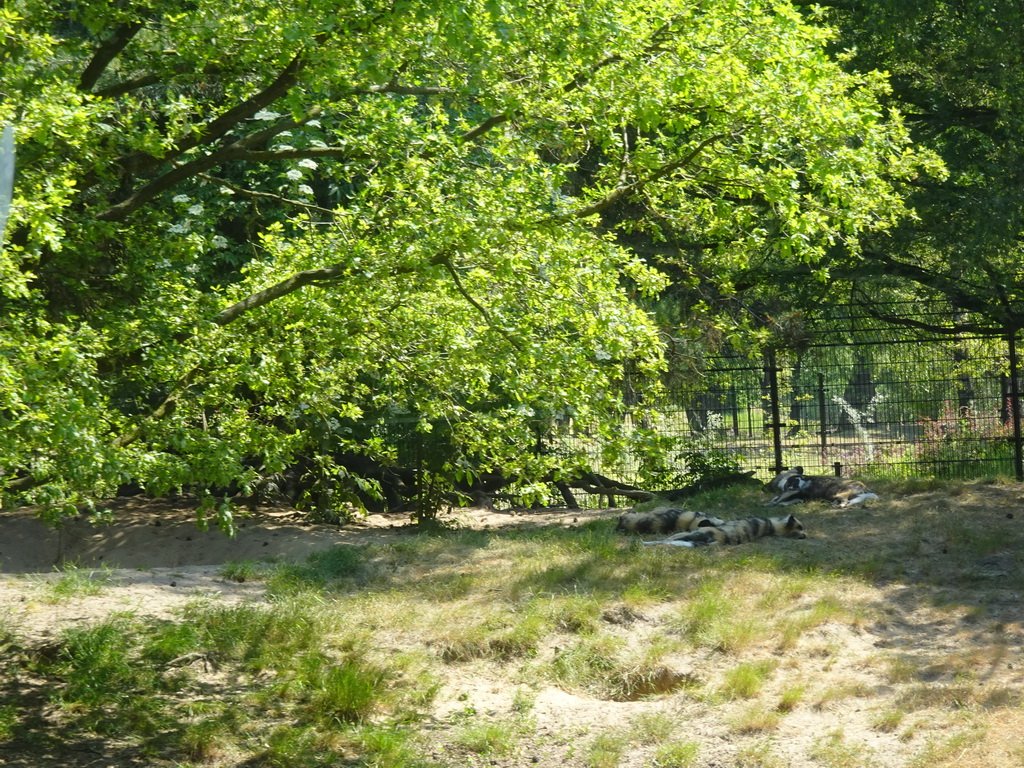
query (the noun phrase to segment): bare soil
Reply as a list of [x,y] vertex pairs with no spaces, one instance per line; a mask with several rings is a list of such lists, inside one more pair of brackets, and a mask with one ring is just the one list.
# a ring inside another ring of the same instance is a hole
[[[783,670],[757,699],[713,702],[681,692],[625,702],[594,698],[550,686],[539,686],[530,714],[534,730],[515,757],[465,756],[465,765],[583,767],[585,746],[597,733],[626,728],[645,713],[664,713],[678,722],[678,737],[699,742],[700,768],[747,766],[810,768],[814,766],[990,766],[1006,768],[1024,767],[1024,557],[1018,546],[1024,521],[1024,486],[1016,484],[973,484],[951,491],[935,491],[885,499],[859,509],[797,508],[812,534],[805,542],[771,542],[788,546],[842,546],[850,540],[862,543],[867,557],[892,537],[912,536],[902,573],[859,584],[860,594],[841,596],[864,606],[871,620],[828,622],[805,634],[789,650],[763,649]],[[117,610],[161,617],[202,594],[221,601],[263,601],[262,584],[224,579],[223,564],[263,558],[298,558],[340,544],[383,542],[418,533],[405,515],[376,515],[342,527],[307,525],[293,509],[264,507],[242,522],[237,537],[197,529],[189,500],[118,499],[113,503],[114,523],[98,528],[83,520],[71,521],[59,532],[46,528],[29,510],[0,511],[0,615],[31,643],[45,644],[65,627],[98,620]],[[468,707],[485,716],[510,716],[517,684],[503,665],[481,661],[451,666],[432,715],[441,724]],[[958,546],[941,527],[925,530],[893,523],[936,511],[1014,532],[1009,548],[996,537],[987,555],[966,563],[950,559],[950,568],[960,569],[963,591],[950,591],[949,579],[928,578]],[[621,510],[515,512],[468,509],[454,513],[462,526],[497,529],[515,526],[576,526],[590,519],[615,517]],[[55,603],[39,600],[40,582],[60,577],[54,568],[69,562],[81,568],[102,568],[110,584],[97,595]],[[673,658],[674,668],[711,686],[735,660],[723,661],[706,652]],[[662,618],[653,610],[619,618],[617,631],[625,638],[649,636]],[[626,768],[656,765],[652,750],[632,749],[618,764]],[[78,766],[140,764],[94,755],[64,764]],[[795,705],[780,709],[785,692],[801,686],[804,692]],[[904,682],[892,670],[900,662],[914,671]],[[771,724],[758,728],[754,709],[762,707]],[[909,713],[886,724],[885,714],[902,711]]]

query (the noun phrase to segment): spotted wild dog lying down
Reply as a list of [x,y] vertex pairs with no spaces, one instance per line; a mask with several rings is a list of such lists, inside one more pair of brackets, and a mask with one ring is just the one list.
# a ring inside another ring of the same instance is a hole
[[724,520],[698,512],[668,507],[660,507],[644,512],[631,512],[621,515],[618,519],[616,530],[622,533],[651,534],[667,534],[694,530],[700,527],[716,525],[726,522]]
[[767,486],[777,494],[765,506],[785,506],[812,500],[828,501],[835,507],[846,507],[879,497],[859,481],[832,476],[812,475],[805,475],[801,465],[776,476]]
[[677,546],[698,547],[717,544],[732,545],[743,543],[770,536],[775,536],[796,539],[807,538],[802,525],[794,515],[783,517],[770,518],[760,517],[749,517],[727,521],[719,525],[704,526],[691,531],[681,532],[660,540],[644,542],[650,545],[657,545],[661,544]]

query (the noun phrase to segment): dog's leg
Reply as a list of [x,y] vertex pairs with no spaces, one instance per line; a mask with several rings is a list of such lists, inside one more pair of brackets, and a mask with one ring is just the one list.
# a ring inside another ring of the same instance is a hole
[[798,503],[803,503],[804,499],[799,497],[801,490],[791,490],[778,495],[765,504],[765,506],[786,506]]
[[661,542],[669,542],[674,543],[682,539],[686,539],[691,532],[689,531],[682,531],[668,536],[661,540]]
[[838,500],[839,501],[838,506],[843,507],[859,504],[871,499],[877,499],[878,495],[868,491],[858,493],[850,498]]
[[642,542],[643,544],[651,546],[654,545],[662,545],[688,547],[692,548],[696,546],[695,542],[669,539],[662,539],[664,540],[646,541]]

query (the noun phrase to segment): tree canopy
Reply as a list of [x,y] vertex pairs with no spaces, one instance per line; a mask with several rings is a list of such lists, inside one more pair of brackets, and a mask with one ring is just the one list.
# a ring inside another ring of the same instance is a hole
[[[755,0],[600,0],[274,1],[155,0],[144,4],[13,0],[0,9],[0,122],[14,125],[18,156],[15,195],[0,265],[0,467],[4,504],[23,501],[65,510],[134,481],[155,494],[178,489],[247,489],[295,464],[331,485],[336,499],[373,489],[341,456],[367,457],[382,467],[415,460],[445,483],[497,470],[524,483],[579,470],[581,457],[535,449],[539,435],[566,415],[607,446],[610,459],[626,447],[621,418],[625,379],[633,390],[656,386],[664,364],[660,329],[639,298],[658,296],[672,281],[736,299],[737,276],[797,263],[821,280],[836,248],[856,259],[866,234],[891,230],[907,215],[900,186],[938,167],[929,153],[914,149],[898,113],[881,105],[889,89],[881,73],[847,71],[827,53],[831,32],[782,2]],[[408,433],[425,437],[410,449]]]
[[854,69],[887,70],[893,90],[883,99],[903,112],[914,139],[939,154],[949,175],[918,179],[908,189],[908,203],[917,214],[880,236],[872,236],[862,252],[867,258],[844,273],[862,285],[862,295],[876,301],[881,295],[919,299],[940,298],[959,310],[969,310],[982,319],[967,328],[954,311],[946,323],[931,327],[953,333],[964,329],[998,334],[1024,326],[1024,68],[1019,52],[1024,44],[1024,7],[1015,0],[953,2],[910,0],[896,4],[873,0],[825,3],[828,20],[841,31],[834,45],[850,52],[846,65]]

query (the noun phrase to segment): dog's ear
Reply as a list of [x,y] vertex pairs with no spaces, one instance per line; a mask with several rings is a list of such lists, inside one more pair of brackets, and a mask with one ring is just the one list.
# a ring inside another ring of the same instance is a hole
[[804,468],[801,466],[797,466],[792,470],[798,474],[804,474]]
[[714,527],[715,524],[708,518],[700,518],[697,524],[697,528],[710,527]]
[[786,527],[790,528],[794,527],[799,524],[797,520],[793,514],[788,516],[785,522]]

